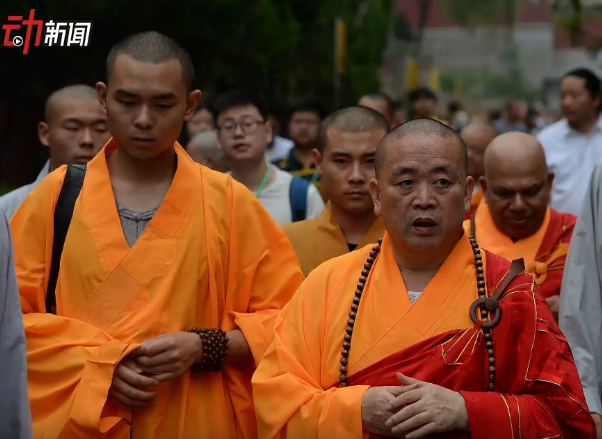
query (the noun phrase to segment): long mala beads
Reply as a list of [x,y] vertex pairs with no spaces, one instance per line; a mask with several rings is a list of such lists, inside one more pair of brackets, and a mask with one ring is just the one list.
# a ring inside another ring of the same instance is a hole
[[[485,338],[488,356],[489,372],[488,390],[494,390],[495,374],[495,358],[493,346],[491,327],[499,321],[500,311],[496,300],[489,302],[486,296],[485,279],[481,252],[473,237],[469,238],[474,255],[474,261],[477,277],[477,286],[479,299],[472,304],[471,311],[471,319],[476,320],[474,314],[479,307],[480,311],[482,324],[481,327]],[[355,324],[360,303],[367,280],[376,258],[381,251],[382,239],[380,239],[376,245],[374,245],[365,264],[358,282],[350,312],[342,349],[340,361],[340,387],[348,387],[347,377],[348,367],[348,361],[350,353],[352,337]],[[494,321],[489,321],[489,311],[497,310]]]

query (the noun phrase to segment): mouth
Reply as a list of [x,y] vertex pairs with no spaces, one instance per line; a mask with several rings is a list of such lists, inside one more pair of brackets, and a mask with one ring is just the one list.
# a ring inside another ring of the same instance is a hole
[[508,222],[512,223],[511,224],[519,226],[527,224],[529,219],[527,218],[508,218]]
[[93,156],[76,156],[73,162],[76,164],[85,164],[87,163],[95,157]]
[[245,143],[238,143],[232,146],[235,151],[242,152],[247,151],[251,147],[249,144]]
[[438,225],[436,221],[431,218],[421,217],[422,218],[417,218],[412,222],[412,226],[415,232],[420,235],[429,235],[433,234],[436,230]]
[[151,144],[155,142],[155,139],[143,137],[134,137],[133,136],[132,141],[138,144],[145,145]]
[[349,191],[344,194],[347,196],[353,198],[362,198],[368,196],[368,192],[362,191]]

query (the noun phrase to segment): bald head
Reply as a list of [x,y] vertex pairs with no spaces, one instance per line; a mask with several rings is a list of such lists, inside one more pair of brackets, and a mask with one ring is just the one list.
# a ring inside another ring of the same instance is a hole
[[80,84],[65,87],[55,91],[48,97],[45,104],[44,118],[48,124],[61,109],[67,101],[91,101],[96,103],[100,107],[96,91],[93,87],[86,85]]
[[389,131],[389,123],[380,113],[370,108],[359,106],[353,106],[336,111],[323,120],[320,126],[318,133],[317,145],[320,152],[324,151],[328,143],[328,136],[330,131],[336,131],[344,133],[354,133],[367,132],[377,130],[381,130],[383,135]]
[[149,32],[144,32],[133,35],[118,43],[111,49],[107,59],[106,69],[107,81],[110,77],[116,60],[120,55],[126,55],[138,61],[154,64],[160,64],[175,59],[180,63],[182,70],[182,76],[188,91],[192,90],[192,83],[194,75],[194,68],[192,60],[188,52],[180,45],[170,38],[158,32],[151,31]]
[[493,220],[497,228],[512,239],[523,239],[536,233],[543,224],[547,211],[553,178],[553,174],[548,171],[544,150],[536,138],[526,133],[510,132],[495,138],[486,149],[484,165],[484,175],[481,179],[481,185]]
[[460,134],[464,141],[467,147],[468,157],[468,175],[472,176],[477,181],[483,174],[483,162],[485,150],[487,146],[495,137],[495,131],[491,125],[477,122],[473,122],[463,128]]
[[488,146],[485,152],[484,164],[485,166],[485,176],[501,172],[519,175],[520,174],[536,173],[540,175],[546,175],[548,171],[546,161],[545,153],[539,141],[532,135],[520,132],[509,132],[496,137]]
[[445,140],[447,144],[457,148],[460,159],[463,174],[466,174],[468,160],[466,145],[458,133],[448,126],[436,120],[428,118],[418,118],[407,121],[390,131],[381,141],[377,149],[375,164],[377,179],[381,168],[385,161],[385,154],[390,147],[400,143],[407,137],[418,136],[431,137]]
[[187,145],[187,151],[194,161],[214,170],[221,171],[225,171],[223,164],[224,159],[224,155],[216,134],[215,131],[211,130],[194,135]]

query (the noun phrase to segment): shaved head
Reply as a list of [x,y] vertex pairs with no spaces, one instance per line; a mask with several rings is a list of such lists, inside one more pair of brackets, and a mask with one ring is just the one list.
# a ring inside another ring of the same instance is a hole
[[405,138],[409,136],[425,136],[443,139],[447,141],[451,140],[450,144],[457,147],[463,158],[463,172],[466,173],[468,161],[467,148],[462,138],[458,133],[448,126],[436,120],[428,118],[420,118],[416,119],[412,119],[403,123],[389,132],[381,141],[377,149],[375,165],[377,178],[379,174],[380,168],[384,163],[384,155],[391,145],[397,144]]
[[476,181],[483,175],[483,163],[485,150],[489,143],[494,139],[496,134],[494,129],[491,125],[477,122],[473,122],[463,128],[460,134],[466,144],[468,153],[468,174],[473,177]]
[[389,130],[389,123],[380,113],[370,108],[359,106],[353,106],[336,111],[322,121],[318,134],[317,145],[319,151],[323,152],[328,142],[328,137],[329,131],[337,131],[345,133],[354,133],[365,132],[382,129],[386,134]]
[[523,239],[536,233],[543,224],[547,212],[552,182],[554,175],[548,171],[545,154],[542,146],[534,136],[519,132],[509,132],[496,137],[488,146],[485,153],[484,168],[484,175],[481,179],[481,183],[491,216],[497,228],[513,240]]
[[223,172],[225,171],[223,151],[219,143],[216,132],[212,130],[194,135],[187,145],[187,151],[194,161],[214,170]]
[[490,143],[485,152],[484,162],[486,175],[494,174],[499,171],[506,172],[511,174],[530,173],[541,175],[546,175],[548,171],[544,149],[537,139],[532,135],[520,132],[508,132],[497,137]]
[[111,49],[107,59],[106,70],[107,80],[110,78],[115,62],[119,55],[126,55],[138,61],[154,64],[160,64],[175,59],[180,63],[182,71],[182,76],[188,91],[192,90],[192,83],[194,75],[194,68],[192,60],[188,52],[181,46],[169,37],[157,32],[150,31],[133,35],[118,43]]
[[46,100],[44,112],[44,118],[47,123],[49,123],[57,113],[65,102],[69,100],[86,100],[93,101],[98,103],[98,98],[96,90],[92,87],[87,85],[80,84],[65,87],[53,92]]

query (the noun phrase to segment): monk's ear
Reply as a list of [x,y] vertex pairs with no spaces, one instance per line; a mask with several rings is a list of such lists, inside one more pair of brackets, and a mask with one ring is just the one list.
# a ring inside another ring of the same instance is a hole
[[102,110],[106,115],[106,106],[107,90],[107,86],[106,84],[102,82],[98,82],[96,85],[96,89],[98,98],[101,105]]
[[48,125],[44,122],[39,122],[38,127],[38,133],[39,139],[42,144],[46,146],[49,146],[48,133]]
[[377,217],[380,217],[382,213],[381,203],[380,196],[380,191],[377,180],[373,178],[369,183],[369,187],[373,201],[374,207],[374,212]]
[[475,184],[473,177],[469,176],[468,175],[466,179],[465,192],[465,212],[469,212],[471,208],[471,201],[474,190]]
[[323,159],[322,155],[318,149],[313,149],[312,153],[317,172],[322,175],[322,167]]
[[552,187],[555,176],[555,175],[553,171],[549,171],[547,177],[548,185],[550,188]]
[[200,101],[202,94],[200,90],[194,90],[188,94],[186,105],[186,109],[184,117],[184,121],[189,121],[193,116]]

